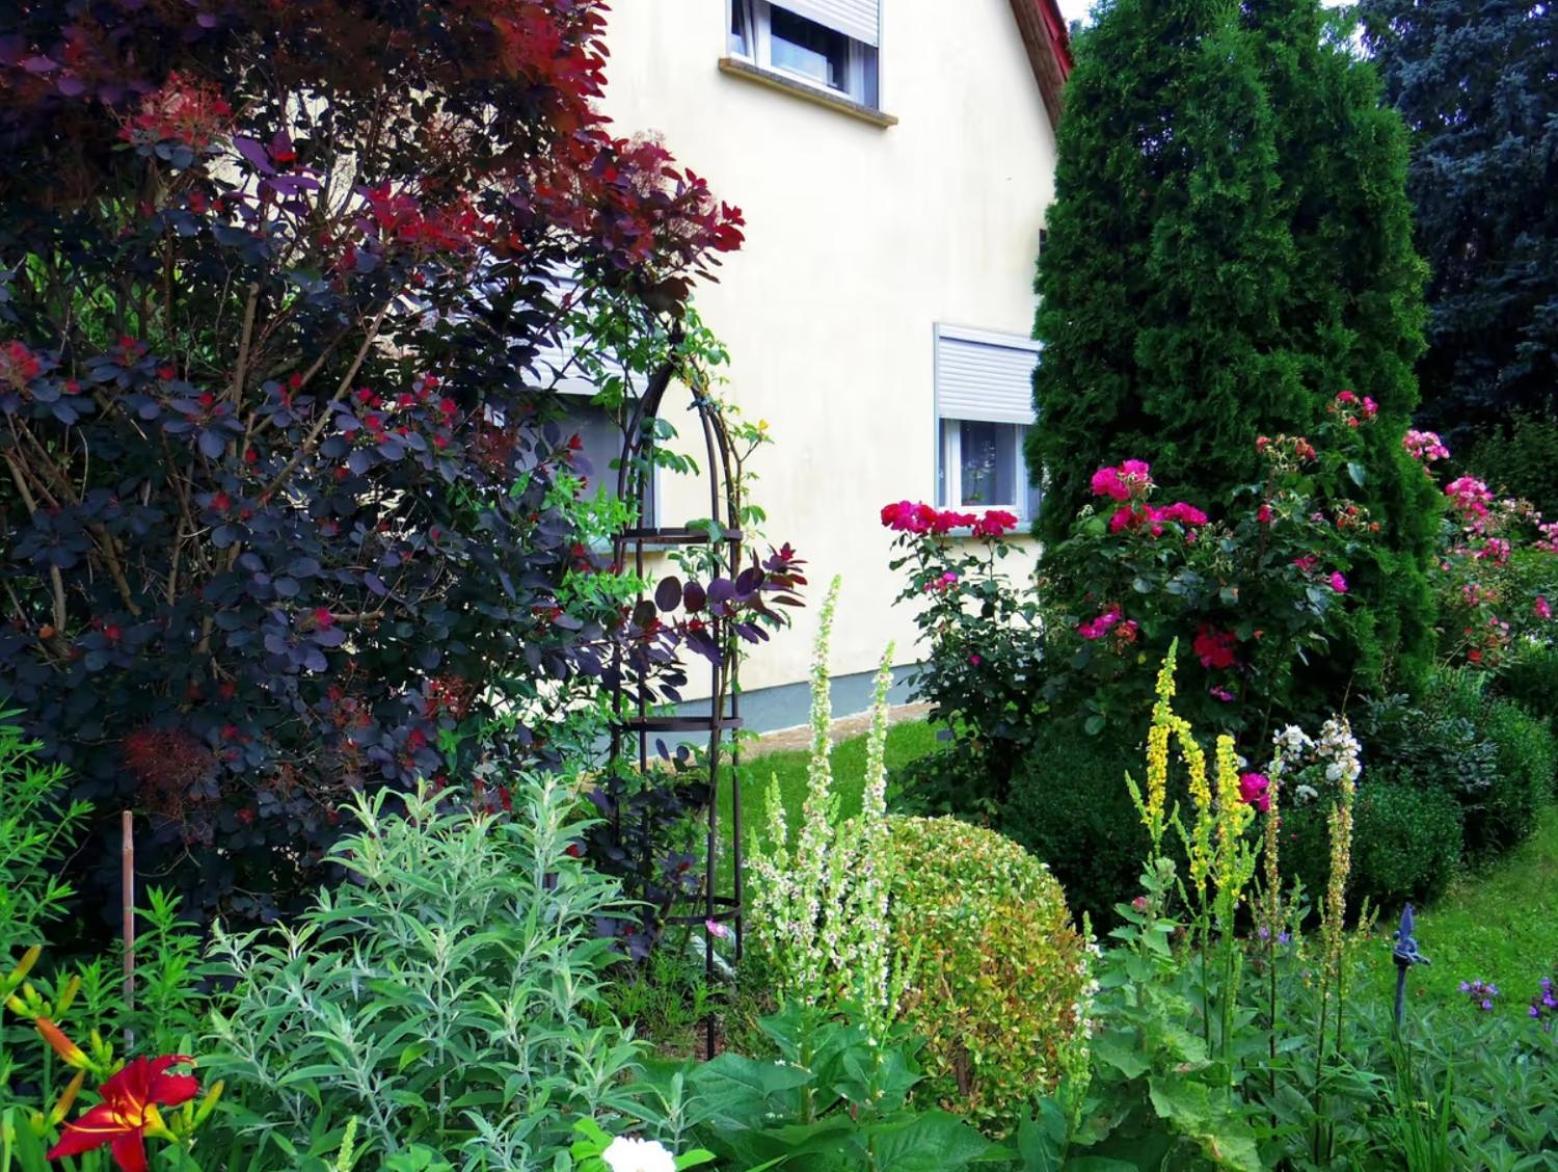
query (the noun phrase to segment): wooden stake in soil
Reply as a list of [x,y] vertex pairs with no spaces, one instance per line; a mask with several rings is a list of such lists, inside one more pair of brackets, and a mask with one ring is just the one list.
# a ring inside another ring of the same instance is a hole
[[121,861],[123,961],[123,998],[127,1014],[134,1010],[134,955],[135,933],[134,896],[134,858],[133,813],[125,809],[121,815],[121,834],[122,838]]

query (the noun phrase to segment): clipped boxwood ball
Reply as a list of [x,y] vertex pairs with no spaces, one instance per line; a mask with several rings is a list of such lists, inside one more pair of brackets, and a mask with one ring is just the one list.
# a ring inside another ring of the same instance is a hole
[[1054,1087],[1060,1076],[1059,1050],[1078,1030],[1077,1009],[1085,973],[1085,942],[1072,925],[1062,889],[1043,863],[1003,835],[950,818],[891,818],[892,862],[890,921],[895,951],[902,957],[919,950],[911,988],[902,1005],[906,1024],[928,1040],[922,1059],[927,1079],[921,1089],[947,1107],[1000,1130],[1017,1120],[1027,1102]]

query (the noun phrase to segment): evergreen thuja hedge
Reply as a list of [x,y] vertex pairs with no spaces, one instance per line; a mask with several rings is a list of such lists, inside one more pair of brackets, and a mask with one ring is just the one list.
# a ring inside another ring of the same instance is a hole
[[1273,0],[1236,10],[1190,0],[1170,4],[1115,0],[1081,38],[1060,132],[1055,198],[1038,272],[1036,333],[1046,348],[1034,382],[1039,425],[1030,434],[1029,467],[1048,479],[1038,532],[1050,542],[1063,539],[1097,468],[1131,457],[1151,459],[1157,480],[1178,485],[1215,516],[1256,473],[1255,436],[1312,432],[1338,390],[1351,387],[1377,401],[1381,415],[1364,457],[1346,470],[1345,491],[1382,523],[1383,536],[1353,570],[1354,589],[1366,602],[1371,621],[1356,646],[1337,649],[1335,668],[1369,686],[1392,674],[1421,678],[1432,650],[1432,599],[1424,576],[1436,514],[1432,489],[1400,449],[1417,397],[1411,364],[1421,349],[1423,267],[1411,248],[1410,210],[1405,194],[1406,138],[1398,116],[1380,105],[1377,79],[1326,30],[1317,0]]

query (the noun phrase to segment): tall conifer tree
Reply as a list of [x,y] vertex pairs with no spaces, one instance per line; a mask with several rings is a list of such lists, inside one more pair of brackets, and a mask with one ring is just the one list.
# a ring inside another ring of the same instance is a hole
[[1356,647],[1337,650],[1368,681],[1378,681],[1398,647],[1416,675],[1431,648],[1432,609],[1423,574],[1435,505],[1420,470],[1406,463],[1399,444],[1417,400],[1411,365],[1421,346],[1421,265],[1411,248],[1410,210],[1405,195],[1406,140],[1398,116],[1381,107],[1373,71],[1324,30],[1319,0],[1253,0],[1242,6],[1179,0],[1113,0],[1081,37],[1060,131],[1056,194],[1038,277],[1037,335],[1046,345],[1034,384],[1040,422],[1030,440],[1030,465],[1048,476],[1040,533],[1051,541],[1063,537],[1097,467],[1132,455],[1152,459],[1156,477],[1215,509],[1255,476],[1256,435],[1308,432],[1339,390],[1351,387],[1381,403],[1381,418],[1350,490],[1384,526],[1382,549],[1357,567],[1358,592],[1378,627]]
[[1150,454],[1159,480],[1204,488],[1208,504],[1222,487],[1254,475],[1253,435],[1308,413],[1310,399],[1295,356],[1282,349],[1276,305],[1293,266],[1292,242],[1279,215],[1273,120],[1248,40],[1228,18],[1228,6],[1206,0],[1115,0],[1095,12],[1096,23],[1076,41],[1076,62],[1060,127],[1056,187],[1038,279],[1037,335],[1046,345],[1034,382],[1040,425],[1030,432],[1030,465],[1049,476],[1040,527],[1051,540],[1062,536],[1086,495],[1089,476],[1099,464]]
[[1279,310],[1286,345],[1301,357],[1304,383],[1324,400],[1343,388],[1354,388],[1379,403],[1378,423],[1363,433],[1367,452],[1346,490],[1385,526],[1378,542],[1361,547],[1353,575],[1354,588],[1368,602],[1362,616],[1376,626],[1372,636],[1350,651],[1367,661],[1356,665],[1364,679],[1377,678],[1398,651],[1409,679],[1426,668],[1433,646],[1433,605],[1425,571],[1438,518],[1436,492],[1400,443],[1419,400],[1413,364],[1423,348],[1425,267],[1413,248],[1411,207],[1405,191],[1409,141],[1399,115],[1383,103],[1378,75],[1350,44],[1351,23],[1316,0],[1247,0],[1242,9],[1276,120],[1278,170],[1284,216],[1294,243],[1294,268]]

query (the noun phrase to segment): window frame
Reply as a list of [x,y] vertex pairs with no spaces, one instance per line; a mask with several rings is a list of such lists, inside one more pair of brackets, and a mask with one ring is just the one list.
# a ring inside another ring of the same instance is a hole
[[[726,0],[726,48],[729,55],[782,78],[832,96],[842,98],[872,110],[881,110],[880,49],[842,34],[848,46],[848,57],[845,62],[846,86],[841,89],[819,82],[815,77],[774,64],[772,53],[771,17],[774,4],[770,0]],[[810,20],[779,3],[778,7],[798,19]],[[739,13],[743,30],[739,42],[735,30]]]
[[[615,485],[619,469],[612,465],[620,463],[622,446],[626,437],[609,410],[589,395],[575,391],[559,390],[554,392],[565,416],[556,422],[566,435],[571,430],[583,439],[583,426],[577,412],[596,411],[604,415],[614,435],[621,439],[615,454],[609,456],[602,467],[599,461],[585,495],[592,497],[602,489],[615,498]],[[640,528],[655,528],[660,526],[664,506],[662,496],[662,470],[656,463],[649,467],[646,487],[647,499],[640,502],[642,515],[637,518],[635,525]],[[636,394],[627,401],[637,403]]]
[[989,330],[936,323],[933,333],[933,488],[938,507],[979,515],[992,510],[1012,511],[1023,523],[1034,521],[1043,501],[1043,477],[1036,483],[1030,480],[1026,459],[1026,434],[1038,423],[1005,423],[1013,429],[1014,482],[1021,487],[1020,499],[1014,502],[967,505],[961,503],[962,491],[961,427],[945,426],[950,423],[999,421],[969,420],[962,416],[943,414],[941,409],[940,350],[944,339],[1032,352],[1037,362],[1042,354],[1042,344],[1032,338]]

